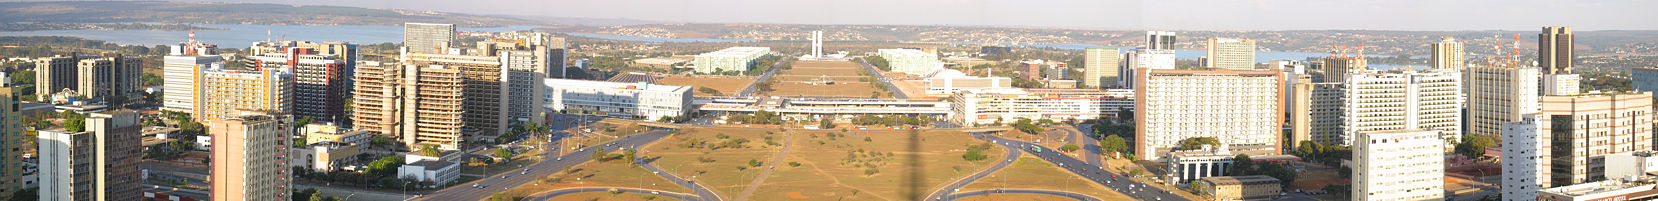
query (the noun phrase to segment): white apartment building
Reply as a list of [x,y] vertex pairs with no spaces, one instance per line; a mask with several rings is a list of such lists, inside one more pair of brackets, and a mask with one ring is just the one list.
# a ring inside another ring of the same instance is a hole
[[1008,124],[1020,119],[1050,119],[1056,121],[1097,119],[1107,115],[1114,115],[1123,109],[1132,109],[1131,93],[1125,90],[1113,90],[1109,91],[1082,89],[1033,89],[1004,88],[1000,89],[987,89],[965,90],[956,93],[951,100],[951,109],[946,118],[953,123],[965,126],[979,126],[999,123]]
[[1557,186],[1604,180],[1610,178],[1606,177],[1606,156],[1653,149],[1654,139],[1651,113],[1653,104],[1651,92],[1616,92],[1610,93],[1582,94],[1570,96],[1541,96],[1544,119],[1548,122],[1542,124],[1541,130],[1551,133],[1543,138],[1548,140],[1543,148],[1550,151],[1541,155],[1551,161],[1546,163],[1548,172],[1543,176],[1552,180],[1545,183]]
[[1352,149],[1353,154],[1352,189],[1352,200],[1361,201],[1383,201],[1396,200],[1400,201],[1437,200],[1444,198],[1444,144],[1440,137],[1442,132],[1427,130],[1393,130],[1389,131],[1372,131],[1362,132],[1355,139]]
[[677,117],[690,113],[692,109],[692,91],[690,86],[678,86],[643,83],[626,83],[548,78],[544,80],[545,93],[544,98],[546,112],[557,112],[594,114],[626,118],[643,118],[647,120],[656,120],[666,117]]
[[1467,94],[1467,113],[1465,121],[1469,124],[1466,133],[1476,135],[1500,135],[1500,127],[1502,123],[1520,121],[1522,115],[1540,112],[1538,79],[1541,75],[1538,68],[1528,67],[1498,66],[1480,66],[1467,68],[1464,73],[1466,85],[1465,90]]
[[1348,141],[1343,129],[1346,102],[1343,97],[1347,93],[1345,83],[1333,83],[1325,82],[1304,84],[1303,86],[1312,88],[1309,109],[1309,139],[1322,144],[1330,145],[1343,144]]
[[1117,68],[1120,68],[1122,55],[1117,48],[1086,48],[1085,55],[1083,83],[1088,87],[1099,88],[1118,88],[1118,82],[1121,78]]
[[1248,39],[1224,38],[1212,38],[1208,40],[1207,63],[1204,65],[1209,68],[1214,68],[1240,70],[1247,70],[1254,69],[1256,41]]
[[[750,70],[755,60],[764,56],[770,52],[770,47],[732,47],[722,50],[701,54],[696,56],[693,62],[694,66],[694,72],[700,74],[713,74],[721,72],[742,72]],[[759,64],[762,65],[770,65],[768,64]]]
[[1250,148],[1270,149],[1269,153],[1282,153],[1278,148],[1281,144],[1285,114],[1286,81],[1283,74],[1276,70],[1254,71],[1241,71],[1220,69],[1210,70],[1173,70],[1151,69],[1136,72],[1134,92],[1136,134],[1134,146],[1135,152],[1144,160],[1156,160],[1178,145],[1181,140],[1197,137],[1214,137],[1233,149]]
[[916,74],[922,74],[943,68],[943,63],[939,62],[938,58],[936,54],[914,49],[880,49],[876,51],[879,56],[887,60],[891,72],[898,72]]
[[185,112],[193,112],[194,101],[193,93],[196,91],[194,85],[196,76],[198,76],[201,70],[217,63],[222,63],[223,59],[219,56],[199,55],[172,55],[164,57],[163,76],[163,97],[162,110]]
[[398,178],[410,178],[425,183],[429,182],[428,187],[439,187],[455,181],[460,175],[460,170],[459,163],[433,160],[422,160],[410,162],[398,168]]
[[1546,122],[1540,122],[1536,114],[1524,115],[1520,121],[1506,123],[1502,125],[1502,156],[1501,193],[1501,197],[1515,199],[1536,198],[1538,190],[1551,185],[1550,180],[1544,176],[1550,161],[1545,157],[1552,147],[1548,141],[1549,136],[1543,132],[1541,124]]
[[1424,71],[1404,70],[1379,71],[1351,74],[1344,84],[1348,87],[1343,96],[1344,105],[1343,122],[1344,135],[1341,145],[1352,144],[1352,135],[1365,132],[1396,130],[1425,130],[1440,131],[1441,137],[1452,142],[1457,142],[1461,134],[1461,111],[1463,107],[1460,100],[1462,96],[1460,75],[1457,71],[1429,69]]
[[1577,74],[1546,74],[1541,78],[1542,84],[1540,85],[1544,88],[1542,92],[1544,95],[1575,95],[1581,93],[1580,86],[1581,75]]

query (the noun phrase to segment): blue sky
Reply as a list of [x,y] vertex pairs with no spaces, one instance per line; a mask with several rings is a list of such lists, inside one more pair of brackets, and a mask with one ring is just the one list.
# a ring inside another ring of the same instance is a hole
[[1650,0],[814,0],[457,0],[206,0],[211,1],[331,5],[440,11],[479,14],[529,15],[559,17],[616,18],[676,22],[732,23],[840,24],[963,25],[1050,27],[1128,30],[1160,29],[1165,30],[1291,30],[1324,29],[1441,30],[1530,30],[1545,26],[1572,26],[1578,30],[1658,30],[1658,1]]

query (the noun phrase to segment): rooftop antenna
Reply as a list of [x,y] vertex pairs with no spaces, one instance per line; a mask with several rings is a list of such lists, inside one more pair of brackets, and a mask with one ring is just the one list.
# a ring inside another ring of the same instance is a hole
[[1345,58],[1348,57],[1347,50],[1348,52],[1348,48],[1346,44],[1342,42],[1341,47],[1341,57]]
[[1358,59],[1364,59],[1364,48],[1365,44],[1362,40],[1359,46],[1358,47],[1358,51],[1357,49],[1358,55]]
[[270,29],[267,29],[267,40],[264,42],[271,42],[272,37],[272,33]]
[[1513,49],[1513,53],[1511,56],[1511,60],[1518,60],[1518,57],[1517,59],[1519,53],[1518,48],[1519,38],[1518,34],[1514,34],[1513,37],[1513,44],[1511,47],[1512,51]]
[[190,39],[188,39],[190,43],[194,43],[195,41],[195,30],[191,29],[188,34],[189,38]]

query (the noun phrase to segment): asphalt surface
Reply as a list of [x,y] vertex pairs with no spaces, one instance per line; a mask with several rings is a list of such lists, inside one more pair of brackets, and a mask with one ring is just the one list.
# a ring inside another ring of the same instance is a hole
[[974,196],[993,194],[1037,194],[1061,196],[1078,200],[1089,201],[1100,201],[1100,199],[1089,196],[1076,193],[1056,191],[1040,190],[1018,189],[1010,189],[1002,190],[991,190],[967,192],[959,193],[950,195],[946,200],[952,200],[965,197]]
[[[675,175],[668,171],[664,171],[660,168],[651,163],[640,163],[640,166],[656,175],[679,185],[693,190],[699,199],[685,199],[688,200],[692,200],[717,201],[724,200],[708,188],[700,183],[696,183],[692,180],[688,180],[682,177]],[[702,198],[709,198],[707,199],[701,199]]]
[[[462,201],[479,200],[487,198],[493,193],[502,191],[531,182],[537,177],[554,174],[566,167],[570,167],[591,160],[591,153],[595,151],[595,147],[602,147],[608,152],[645,145],[667,136],[668,130],[655,130],[646,133],[626,136],[612,142],[588,147],[559,156],[544,153],[544,159],[540,162],[527,167],[494,175],[471,182],[460,184],[449,188],[431,192],[426,197],[415,199],[417,200],[452,201]],[[548,142],[542,147],[557,147],[554,142]],[[555,130],[563,130],[557,125],[553,125]],[[562,134],[562,131],[555,131],[555,134]],[[474,187],[474,183],[480,186]],[[561,120],[555,122],[565,122]]]
[[577,193],[590,192],[608,192],[613,189],[619,192],[626,193],[636,193],[648,195],[655,195],[675,198],[683,200],[697,200],[697,197],[685,194],[678,193],[662,192],[651,190],[628,188],[609,188],[590,187],[586,188],[568,188],[538,193],[522,199],[522,200],[533,201],[543,201],[550,200],[559,196]]
[[862,58],[858,58],[858,63],[864,67],[865,67],[866,71],[876,78],[875,80],[879,81],[889,92],[894,92],[890,95],[892,95],[894,99],[908,99],[910,98],[894,85],[886,78],[880,72],[875,66],[871,65],[866,61]]
[[1064,126],[1062,129],[1072,134],[1067,137],[1067,141],[1080,147],[1082,151],[1082,157],[1086,160],[1087,164],[1097,166],[1103,166],[1104,164],[1101,159],[1099,148],[1100,148],[1098,139],[1094,139],[1088,132],[1083,129],[1091,129],[1091,128],[1079,125],[1075,126]]
[[[993,140],[997,143],[1007,147],[1013,147],[1049,162],[1058,165],[1063,169],[1105,186],[1113,190],[1133,198],[1141,200],[1158,200],[1187,201],[1188,199],[1171,193],[1167,190],[1137,182],[1124,175],[1119,175],[1105,171],[1100,166],[1092,165],[1087,165],[1082,161],[1068,155],[1059,152],[1051,148],[1020,141],[1002,139],[991,135],[982,135],[988,140]],[[1043,151],[1034,151],[1038,146]]]
[[[946,198],[953,200],[955,196],[950,195],[955,192],[960,188],[984,177],[1013,163],[1021,155],[1017,148],[1011,147],[1007,144],[1001,143],[993,143],[1004,147],[1007,152],[1003,158],[995,164],[969,176],[957,180],[950,184],[936,190],[928,195],[924,200],[942,200]],[[1001,142],[999,139],[997,142]],[[979,136],[979,134],[974,135]]]

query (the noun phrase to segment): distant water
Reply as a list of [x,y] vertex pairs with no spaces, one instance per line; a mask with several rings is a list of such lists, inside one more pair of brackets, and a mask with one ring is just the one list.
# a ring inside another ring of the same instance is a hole
[[[1263,63],[1274,60],[1305,60],[1310,57],[1321,57],[1330,56],[1329,53],[1291,52],[1265,51],[1256,52],[1256,63]],[[1113,47],[1089,44],[1018,44],[1015,46],[1076,50],[1090,48],[1118,48],[1123,50],[1134,49],[1125,47]],[[1188,60],[1196,60],[1207,55],[1207,50],[1189,49],[1175,49],[1177,59]],[[1387,55],[1368,55],[1366,56],[1387,57]],[[977,44],[975,43],[953,43],[956,44]],[[998,44],[1001,45],[1013,45],[1011,44]]]
[[[289,40],[324,41],[342,41],[360,44],[374,44],[388,42],[402,42],[403,28],[399,26],[312,26],[290,25],[236,25],[211,24],[195,26],[217,28],[221,30],[196,30],[196,39],[225,48],[246,48],[254,42],[267,40],[267,29],[271,40],[280,40],[284,37]],[[151,30],[48,30],[46,31],[28,31],[0,32],[0,36],[71,36],[128,45],[168,45],[175,44],[188,40],[188,30],[173,31]],[[496,32],[530,30],[537,27],[529,26],[512,26],[492,28],[457,28],[461,31],[481,31]]]
[[577,36],[595,38],[614,40],[636,41],[645,42],[655,42],[660,43],[664,42],[675,43],[706,42],[734,42],[751,41],[749,40],[712,39],[702,38],[682,39],[662,38],[627,36],[601,34],[581,33],[571,33],[567,32],[563,34]]

